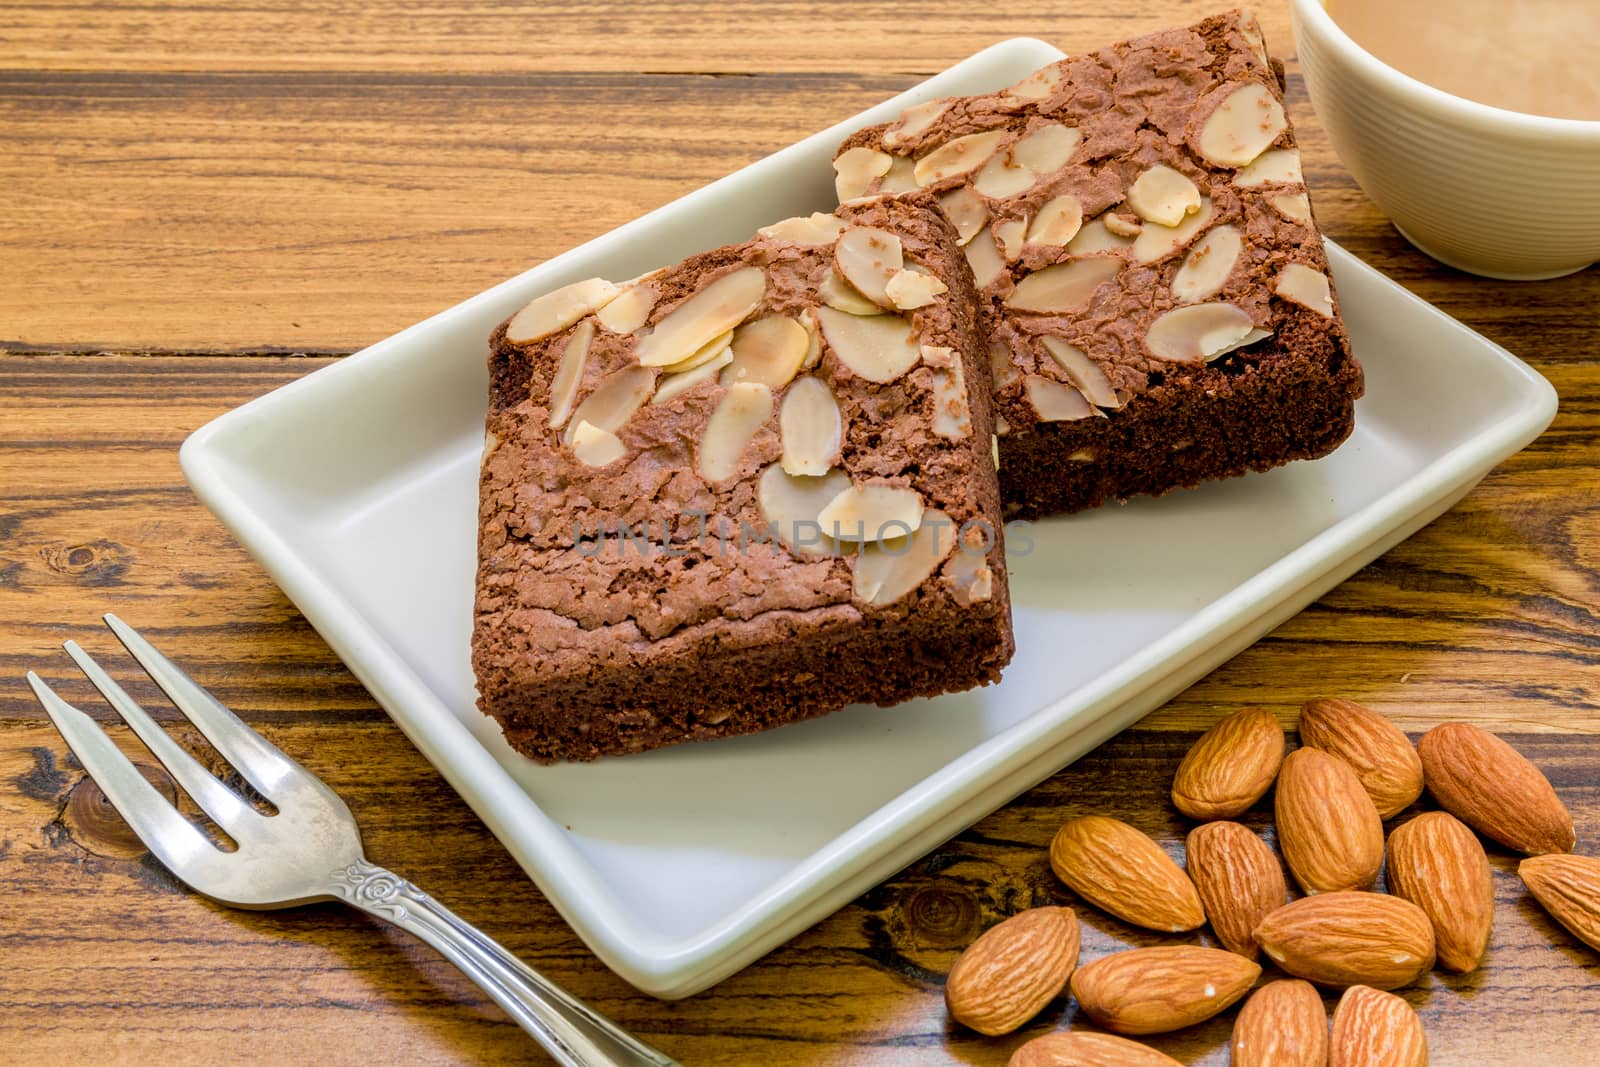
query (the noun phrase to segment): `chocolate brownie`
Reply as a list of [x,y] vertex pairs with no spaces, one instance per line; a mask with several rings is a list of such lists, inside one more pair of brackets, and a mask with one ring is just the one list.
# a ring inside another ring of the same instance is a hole
[[1006,90],[988,95],[927,101],[906,110],[896,122],[859,131],[843,144],[835,160],[837,193],[844,202],[904,193],[934,194],[957,229],[983,298],[983,320],[993,346],[1002,491],[1007,515],[1034,518],[1328,454],[1349,435],[1364,382],[1339,314],[1276,73],[1253,16],[1235,10],[1187,28],[1155,33],[1044,67]]
[[472,651],[481,710],[497,719],[513,748],[539,761],[581,760],[766,729],[863,702],[883,705],[994,682],[1013,651],[998,486],[992,451],[990,359],[978,333],[972,276],[953,229],[929,198],[896,198],[775,223],[747,242],[710,251],[620,286],[592,278],[538,298],[496,330],[491,340],[488,431],[481,475],[479,561]]

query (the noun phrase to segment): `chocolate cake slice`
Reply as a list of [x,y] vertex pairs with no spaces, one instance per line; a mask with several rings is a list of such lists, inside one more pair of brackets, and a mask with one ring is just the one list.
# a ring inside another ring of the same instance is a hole
[[874,201],[774,224],[748,242],[711,251],[620,286],[594,278],[540,297],[496,330],[491,341],[488,431],[481,475],[479,561],[472,653],[482,710],[498,720],[513,748],[539,761],[579,760],[767,729],[864,701],[884,705],[996,681],[1012,650],[998,487],[992,452],[992,388],[987,350],[979,339],[972,275],[953,230],[928,197]]
[[1007,516],[1038,517],[1326,455],[1349,435],[1363,379],[1341,321],[1274,67],[1253,16],[1235,10],[1187,28],[1155,33],[1047,66],[1000,93],[918,103],[893,123],[862,130],[845,142],[834,161],[839,198],[846,203],[914,191],[934,194],[957,230],[983,299],[982,320],[992,344],[1002,490]]

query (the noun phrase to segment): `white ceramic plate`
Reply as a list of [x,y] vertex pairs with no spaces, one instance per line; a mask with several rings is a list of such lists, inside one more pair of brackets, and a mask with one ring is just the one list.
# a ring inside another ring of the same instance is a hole
[[1018,653],[998,687],[886,709],[861,707],[766,734],[580,765],[541,767],[516,756],[476,708],[468,653],[474,565],[476,482],[486,400],[485,340],[494,325],[536,294],[588,275],[626,278],[709,246],[743,239],[768,220],[832,207],[830,155],[844,134],[931,96],[993,91],[1061,55],[1039,41],[1013,40],[991,48],[904,95],[823,132],[206,425],[183,445],[183,467],[197,493],[247,546],[418,747],[460,792],[600,958],[640,989],[669,998],[696,992],[731,974],[1153,709],[1449,507],[1493,466],[1539,434],[1557,404],[1549,384],[1513,357],[1330,245],[1332,267],[1368,384],[1353,437],[1329,459],[1033,526],[1033,551],[1011,559]]

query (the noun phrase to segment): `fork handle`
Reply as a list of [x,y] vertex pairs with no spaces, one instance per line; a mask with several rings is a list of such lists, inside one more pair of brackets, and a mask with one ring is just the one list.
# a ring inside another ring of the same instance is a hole
[[564,1067],[676,1067],[676,1061],[640,1041],[571,996],[408,881],[379,866],[361,860],[334,874],[333,894],[354,907],[406,929],[435,948],[487,993]]

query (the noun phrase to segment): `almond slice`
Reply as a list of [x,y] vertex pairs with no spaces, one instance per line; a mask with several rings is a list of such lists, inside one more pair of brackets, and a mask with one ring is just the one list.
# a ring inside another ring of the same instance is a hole
[[915,161],[909,157],[895,156],[889,171],[879,180],[877,195],[895,195],[914,191],[919,188],[915,175]]
[[780,432],[782,444],[782,469],[789,475],[823,476],[828,472],[839,455],[843,432],[842,415],[830,387],[820,379],[809,376],[798,379],[786,392],[780,410]]
[[1274,287],[1274,294],[1328,318],[1334,317],[1331,291],[1327,276],[1301,263],[1290,263],[1281,270]]
[[637,356],[639,363],[647,367],[667,366],[679,362],[694,353],[709,341],[740,323],[759,306],[766,292],[767,282],[765,273],[758,267],[746,266],[718,278],[668,312],[639,342]]
[[916,363],[921,353],[915,332],[905,319],[892,315],[865,317],[850,315],[828,307],[817,309],[823,334],[838,360],[853,373],[869,381],[885,383],[898,379]]
[[565,347],[551,386],[550,429],[561,429],[570,415],[579,390],[589,350],[595,331],[593,321],[584,321],[573,333]]
[[933,369],[932,388],[934,396],[934,412],[932,430],[936,436],[954,440],[965,439],[971,432],[971,420],[963,364],[959,354],[952,348],[940,346],[923,346],[921,350],[923,362]]
[[814,368],[820,362],[821,352],[820,328],[815,311],[808,308],[801,311],[799,315],[799,320],[806,331],[808,340],[807,348],[802,360],[801,369],[808,370]]
[[1019,373],[1013,362],[1010,348],[999,342],[991,342],[989,348],[990,361],[993,380],[996,389],[1002,389],[1018,379]]
[[1274,209],[1287,220],[1308,226],[1312,225],[1311,210],[1307,194],[1301,193],[1288,193],[1269,198],[1269,202]]
[[795,216],[761,228],[756,232],[769,238],[803,246],[816,246],[833,243],[845,227],[844,221],[833,215],[817,212],[807,216]]
[[1170,362],[1204,362],[1271,334],[1257,329],[1246,312],[1236,306],[1225,303],[1203,303],[1189,305],[1166,312],[1153,322],[1146,333],[1146,348],[1155,358]]
[[925,187],[945,179],[968,173],[986,163],[995,153],[1007,135],[1005,130],[972,134],[956,138],[938,147],[917,161],[913,174],[919,186]]
[[581,422],[588,422],[594,428],[611,432],[618,431],[649,397],[654,388],[656,372],[648,368],[634,366],[624,368],[603,379],[575,411],[562,441],[569,445],[573,443],[576,425]]
[[940,280],[925,272],[909,269],[902,269],[891,277],[884,290],[893,307],[902,310],[909,310],[928,305],[938,296],[948,291],[948,287]]
[[1031,169],[1011,163],[1005,155],[996,154],[979,170],[972,184],[977,191],[992,199],[1004,199],[1021,193],[1032,187],[1038,178]]
[[728,348],[731,341],[735,335],[735,331],[728,330],[709,341],[686,359],[661,369],[666,374],[678,374],[693,370],[721,356]]
[[1091,256],[1048,267],[1025,276],[1003,303],[1018,311],[1042,313],[1062,313],[1077,310],[1087,305],[1094,291],[1101,285],[1114,279],[1121,269],[1122,259],[1111,256]]
[[1006,261],[1015,261],[1021,254],[1026,226],[1026,219],[1008,219],[994,223],[992,230],[995,239]]
[[959,244],[966,245],[982,228],[988,217],[988,208],[983,199],[968,186],[963,186],[939,197],[939,205],[956,230]]
[[1037,128],[1027,134],[1012,147],[1011,156],[1016,164],[1027,169],[1037,176],[1042,177],[1052,174],[1065,166],[1082,141],[1082,134],[1079,129],[1059,123],[1048,123]]
[[733,354],[730,348],[724,348],[715,358],[689,371],[667,375],[661,379],[660,383],[649,403],[654,406],[665,403],[705,382],[714,380],[720,371],[733,361]]
[[1250,187],[1268,183],[1303,183],[1301,156],[1296,148],[1266,150],[1249,164],[1235,172],[1233,181],[1236,186]]
[[1144,225],[1140,218],[1134,215],[1113,211],[1106,211],[1100,218],[1108,233],[1121,237],[1136,238],[1144,231]]
[[1062,76],[1058,66],[1054,64],[1037,70],[1003,91],[1003,95],[1028,100],[1044,99],[1053,94],[1060,85]]
[[738,382],[757,382],[775,390],[787,384],[799,370],[807,354],[811,341],[809,333],[799,321],[785,316],[774,315],[746,323],[733,332],[731,341],[732,361],[722,375],[722,384],[730,386]]
[[882,138],[884,144],[894,146],[902,144],[931,128],[948,107],[950,102],[949,98],[938,98],[908,107],[902,111],[898,121]]
[[853,591],[856,597],[873,606],[884,606],[898,601],[922,585],[953,551],[956,541],[955,525],[946,514],[933,508],[922,511],[920,527],[908,537],[864,544],[854,559]]
[[964,248],[965,255],[974,274],[976,287],[981,291],[998,279],[1006,270],[1005,262],[1001,257],[989,228],[984,228]]
[[888,281],[904,267],[902,245],[899,236],[888,231],[864,226],[850,226],[840,237],[835,247],[834,261],[837,272],[865,297],[881,307],[892,306],[885,290]]
[[1040,338],[1045,348],[1059,365],[1075,388],[1090,402],[1100,407],[1114,409],[1121,408],[1123,404],[1107,376],[1095,362],[1081,349],[1058,337],[1046,336]]
[[754,435],[771,416],[773,403],[771,390],[759,383],[741,382],[730,386],[707,422],[697,458],[697,470],[708,483],[724,482],[738,473],[742,454]]
[[882,314],[884,310],[861,294],[834,270],[830,270],[818,287],[817,293],[825,306],[857,316],[873,316]]
[[606,466],[619,459],[626,453],[626,448],[617,436],[586,421],[576,422],[571,443],[572,452],[578,460],[587,466],[594,467]]
[[879,542],[915,532],[921,524],[924,507],[921,495],[913,489],[872,483],[853,485],[841,492],[823,508],[818,517],[824,531],[835,540],[854,542]]
[[505,338],[513,344],[530,344],[564,330],[580,319],[599,310],[616,297],[621,290],[612,283],[602,278],[594,277],[574,283],[537,297],[515,314],[506,326]]
[[1199,210],[1185,216],[1176,226],[1165,226],[1153,223],[1144,226],[1133,244],[1133,254],[1136,261],[1142,264],[1155,263],[1175,253],[1187,245],[1215,216],[1210,198],[1201,197]]
[[1232,272],[1242,250],[1242,238],[1237,226],[1221,225],[1210,231],[1191,248],[1172,280],[1171,287],[1172,296],[1182,304],[1195,303],[1209,299],[1220,292]]
[[1287,122],[1281,105],[1266,86],[1259,82],[1250,82],[1231,90],[1206,119],[1192,143],[1197,152],[1210,163],[1226,167],[1245,167],[1270,147],[1287,128]]
[[1067,244],[1067,251],[1074,256],[1089,255],[1106,252],[1115,252],[1133,245],[1135,238],[1112,233],[1107,227],[1106,218],[1113,213],[1107,212],[1082,224],[1077,233]]
[[1048,378],[1030,374],[1024,378],[1025,391],[1041,422],[1072,421],[1089,417],[1096,411],[1083,396],[1074,389]]
[[1177,170],[1160,163],[1146,170],[1134,181],[1127,194],[1127,205],[1143,219],[1167,227],[1175,227],[1188,215],[1200,210],[1201,194],[1194,182]]
[[1025,234],[1025,242],[1055,246],[1065,246],[1077,236],[1083,224],[1081,203],[1072,195],[1063,195],[1051,199],[1041,206]]
[[786,473],[778,463],[766,468],[758,482],[757,501],[761,513],[780,542],[792,550],[805,555],[825,555],[833,553],[834,542],[823,534],[818,515],[827,504],[850,486],[850,480],[843,471],[832,470],[819,477],[798,477]]
[[642,327],[656,303],[659,295],[655,286],[647,282],[640,282],[626,288],[596,313],[595,319],[610,332],[621,334],[632,333]]
[[844,151],[833,161],[836,194],[841,204],[864,196],[875,180],[887,174],[893,163],[893,156],[862,145]]

